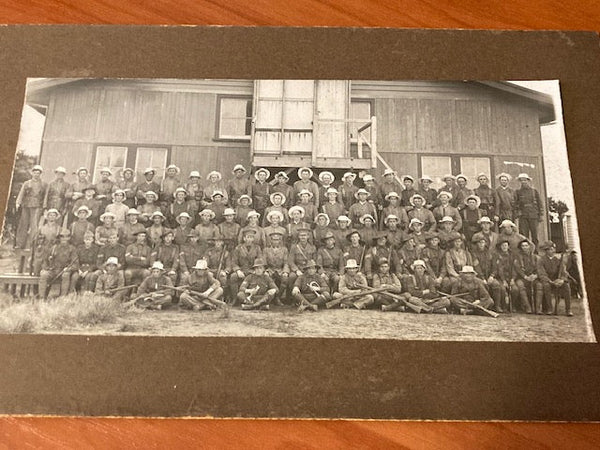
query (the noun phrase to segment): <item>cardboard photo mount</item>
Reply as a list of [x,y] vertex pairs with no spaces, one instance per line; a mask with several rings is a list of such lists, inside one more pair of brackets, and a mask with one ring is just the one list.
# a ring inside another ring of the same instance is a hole
[[[196,337],[192,338],[41,335],[0,335],[0,414],[124,416],[184,416],[482,420],[542,420],[571,421],[600,420],[599,344],[456,342],[350,339]],[[600,142],[600,57],[596,32],[424,30],[331,28],[176,27],[119,26],[5,26],[0,29],[0,91],[4,106],[0,112],[1,206],[4,211],[18,135],[27,77],[181,78],[459,80],[560,80],[569,160],[573,180],[587,293],[595,334],[599,334],[600,306],[597,300],[600,286],[596,225],[600,210],[596,192]]]

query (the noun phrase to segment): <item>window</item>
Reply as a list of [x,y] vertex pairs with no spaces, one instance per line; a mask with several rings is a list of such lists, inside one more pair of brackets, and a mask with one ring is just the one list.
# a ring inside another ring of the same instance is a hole
[[100,170],[106,167],[110,168],[113,173],[113,178],[118,178],[125,167],[128,147],[114,146],[98,146],[96,150],[96,158],[94,166],[93,179],[93,183],[97,183],[100,178]]
[[143,173],[146,168],[152,168],[156,170],[155,179],[158,180],[164,178],[165,173],[165,169],[167,165],[167,160],[168,148],[138,147],[136,152],[135,167],[136,175],[138,180],[144,180]]
[[218,108],[217,135],[217,139],[234,140],[250,140],[252,117],[252,99],[248,97],[240,97],[218,96],[217,101]]
[[491,161],[489,157],[479,157],[450,155],[446,156],[436,155],[434,156],[421,156],[420,161],[421,167],[420,176],[427,175],[431,177],[434,181],[432,187],[438,189],[444,185],[442,178],[445,174],[452,174],[456,175],[461,173],[467,176],[467,187],[473,189],[479,186],[476,178],[479,173],[486,173],[491,181],[492,177],[491,170]]
[[[358,129],[370,121],[372,116],[372,101],[365,99],[352,99],[350,105],[350,135],[352,144],[357,142]],[[371,128],[368,128],[361,134],[366,137],[368,142],[371,142]]]

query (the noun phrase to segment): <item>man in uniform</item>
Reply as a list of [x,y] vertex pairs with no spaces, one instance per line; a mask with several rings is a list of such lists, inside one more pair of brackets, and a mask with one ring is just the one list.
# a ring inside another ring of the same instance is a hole
[[138,221],[140,214],[135,208],[131,208],[127,211],[126,218],[126,222],[123,226],[119,231],[119,239],[120,243],[126,246],[131,244],[136,241],[135,234],[136,233],[145,229],[144,225],[143,225]]
[[452,288],[452,286],[458,282],[460,278],[460,272],[464,266],[473,266],[472,254],[465,248],[464,238],[457,232],[453,232],[455,233],[452,237],[451,246],[446,252],[445,256],[446,266],[446,276],[442,283],[442,287],[445,292],[449,292]]
[[[153,191],[151,192],[158,193],[160,190],[160,186],[157,182],[153,180],[156,173],[155,169],[151,168],[146,168],[144,171],[144,181],[140,182],[136,187],[136,195],[137,205],[142,205],[146,203],[146,192]],[[158,199],[158,195],[156,194],[156,199]]]
[[340,274],[343,270],[344,266],[344,261],[343,252],[336,244],[336,239],[334,234],[330,230],[323,238],[323,244],[317,251],[317,256],[316,263],[320,268],[320,276],[328,283],[331,292],[335,292],[337,290]]
[[136,242],[127,246],[125,256],[126,267],[125,272],[125,276],[126,284],[129,285],[138,283],[150,275],[149,266],[150,268],[150,259],[151,249],[148,245],[146,240],[147,236],[146,230],[135,232]]
[[129,168],[125,168],[122,173],[122,180],[118,180],[115,185],[117,189],[122,190],[125,194],[125,199],[123,203],[130,208],[134,208],[136,204],[135,199],[136,192],[137,188],[134,179],[134,173],[133,169]]
[[543,294],[542,286],[538,279],[538,270],[537,257],[532,251],[529,241],[524,238],[518,245],[518,249],[513,261],[513,266],[515,281],[519,294],[522,306],[527,314],[535,313],[542,314],[541,306]]
[[175,244],[180,246],[184,245],[187,241],[190,233],[193,229],[191,225],[192,217],[186,212],[181,212],[175,219],[178,225],[174,230],[174,240]]
[[[374,274],[372,284],[373,288],[388,288],[388,292],[400,296],[401,294],[402,286],[398,276],[390,271],[390,262],[387,258],[383,257],[377,261],[377,273]],[[395,310],[404,310],[404,306],[398,300],[385,295],[385,293],[377,293],[379,294],[374,294],[375,304],[381,307],[382,311]]]
[[479,208],[481,201],[476,195],[469,195],[464,200],[466,206],[460,211],[463,221],[462,231],[465,236],[467,242],[471,242],[472,236],[480,230],[479,220],[485,215],[484,211]]
[[110,169],[111,168],[103,167],[100,172],[101,179],[95,185],[97,194],[96,198],[100,203],[100,210],[101,212],[105,211],[106,207],[111,201],[111,194],[116,188],[115,183],[109,178],[113,175]]
[[494,191],[494,203],[495,207],[494,222],[501,222],[507,220],[512,221],[514,217],[515,201],[515,192],[509,185],[511,177],[508,173],[500,173],[497,177],[500,184]]
[[448,298],[440,297],[437,291],[436,282],[434,278],[427,273],[426,261],[421,260],[414,260],[411,266],[413,273],[406,278],[406,286],[409,297],[407,301],[421,307],[424,305],[430,309],[424,311],[442,314],[447,314],[450,306],[450,301]]
[[361,234],[358,230],[353,230],[345,236],[349,244],[344,247],[343,252],[344,263],[351,259],[357,261],[358,261],[360,271],[364,267],[364,263],[367,249],[366,243],[362,239]]
[[226,187],[229,200],[231,205],[236,205],[237,201],[241,195],[251,195],[251,184],[249,179],[247,176],[247,171],[245,167],[240,164],[236,164],[232,170],[233,176],[228,182]]
[[438,199],[439,205],[434,208],[432,212],[434,216],[438,222],[445,217],[451,217],[455,222],[453,229],[459,232],[462,228],[462,218],[457,208],[456,208],[449,203],[453,198],[451,193],[446,191],[442,189],[438,194]]
[[[263,258],[262,250],[255,242],[257,234],[255,230],[250,228],[242,231],[242,243],[236,246],[231,255],[231,268],[232,272],[230,278],[230,288],[232,293],[238,293],[240,290],[240,285],[252,271],[256,258]],[[264,272],[264,261],[262,261],[262,268],[261,272]]]
[[[84,167],[79,167],[76,172],[77,180],[73,183],[69,185],[65,194],[66,201],[65,210],[66,210],[65,217],[65,224],[70,223],[69,218],[69,212],[75,212],[77,208],[74,207],[76,201],[84,197],[84,191],[86,187],[90,186],[90,182],[88,176],[88,170]],[[99,216],[95,215],[94,220]]]
[[286,200],[284,204],[286,208],[290,208],[292,206],[295,199],[294,192],[294,188],[288,184],[289,178],[286,172],[280,171],[275,176],[276,184],[272,188],[272,193],[280,192],[284,196]]
[[325,204],[328,200],[327,190],[331,189],[335,189],[332,185],[335,179],[333,173],[329,171],[323,171],[319,173],[318,178],[321,184],[319,187],[319,204],[321,205]]
[[446,184],[439,189],[438,194],[438,203],[440,199],[439,194],[442,192],[446,192],[450,194],[449,199],[452,203],[452,206],[456,207],[456,198],[458,194],[459,188],[456,183],[456,177],[450,174],[443,175],[442,181]]
[[357,228],[361,228],[360,218],[367,214],[377,218],[377,210],[373,203],[367,201],[370,194],[368,191],[363,188],[361,188],[356,191],[355,198],[358,200],[348,208],[348,215],[351,220],[353,225]]
[[[212,237],[213,238],[209,241],[212,245],[205,253],[205,258],[208,268],[214,277],[219,281],[222,288],[227,290],[227,279],[230,272],[231,274],[230,259],[230,253],[226,248],[224,239],[222,235],[219,234]],[[235,297],[235,294],[231,297]]]
[[[565,312],[567,316],[572,316],[571,307],[571,292],[564,258],[556,254],[556,245],[551,241],[546,241],[538,247],[544,254],[538,258],[538,270],[539,280],[542,286],[544,296],[543,309],[546,314],[553,312],[556,316],[558,313],[558,305],[562,296],[565,301]],[[552,309],[552,297],[553,291],[556,296],[554,307]]]
[[[116,258],[118,262],[119,270],[124,269],[126,262],[125,253],[126,255],[126,246],[118,242],[118,236],[112,235],[108,237],[107,244],[99,249],[98,253],[96,266],[100,268],[107,259],[112,257]],[[96,274],[98,277],[101,273],[97,270]],[[143,228],[141,231],[143,232]]]
[[538,191],[531,186],[531,177],[525,173],[520,173],[518,179],[521,183],[521,187],[515,191],[515,203],[517,214],[519,221],[519,232],[527,238],[531,237],[533,243],[537,248],[538,242],[538,225],[543,215],[543,205]]
[[270,202],[271,186],[267,181],[270,176],[269,170],[265,168],[260,168],[254,173],[255,182],[250,185],[250,192],[249,194],[252,198],[252,203],[255,209],[259,214],[264,215],[266,209],[269,205]]
[[431,187],[433,180],[429,175],[423,175],[420,179],[420,186],[418,192],[425,200],[425,208],[432,210],[437,200],[438,191]]
[[394,170],[390,168],[385,168],[383,175],[383,179],[380,185],[380,192],[382,197],[385,198],[391,191],[396,193],[401,192],[403,188],[400,183],[396,180],[396,174]]
[[265,261],[261,258],[257,258],[252,266],[252,272],[245,277],[238,290],[237,299],[241,304],[243,310],[258,309],[269,309],[270,302],[274,299],[277,292],[277,287],[271,277],[265,273]]
[[48,290],[55,281],[60,279],[61,284],[60,289],[60,295],[62,296],[72,291],[71,280],[72,274],[79,269],[78,255],[75,247],[69,243],[70,237],[70,231],[67,229],[62,229],[59,234],[59,242],[53,245],[42,264],[42,268],[40,273],[39,290],[40,295],[46,300],[48,296]]
[[474,194],[481,200],[480,207],[483,211],[485,216],[489,217],[493,217],[495,212],[495,194],[493,189],[489,185],[489,180],[488,176],[484,173],[480,173],[477,177],[477,179],[479,186],[473,190]]
[[292,286],[295,282],[297,278],[303,274],[302,270],[300,268],[305,266],[309,260],[316,260],[316,247],[309,242],[310,230],[302,229],[298,233],[298,242],[291,245],[288,257],[288,263],[290,272],[289,279],[289,286]]
[[16,209],[21,211],[16,233],[16,243],[15,248],[29,248],[31,244],[31,240],[35,233],[43,210],[43,202],[46,194],[47,184],[41,180],[41,174],[43,170],[40,165],[35,165],[32,169],[32,178],[24,182],[16,199]]
[[92,214],[91,210],[87,206],[83,205],[76,211],[77,220],[72,223],[70,228],[71,234],[71,244],[77,246],[83,244],[84,236],[87,232],[91,232],[94,237],[95,229],[94,225],[87,220]]
[[162,286],[173,286],[171,279],[164,274],[164,268],[162,263],[158,261],[151,266],[148,276],[140,283],[137,293],[137,298],[135,305],[143,309],[154,310],[160,310],[165,309],[172,304],[173,296],[173,291]]
[[180,246],[179,262],[180,272],[180,278],[179,285],[183,285],[188,284],[190,275],[193,267],[196,261],[204,257],[208,245],[199,242],[199,233],[195,230],[191,230],[188,235],[188,241],[184,244]]
[[58,210],[61,214],[63,216],[68,213],[65,208],[66,204],[66,193],[70,185],[64,179],[67,170],[61,165],[54,170],[55,175],[55,179],[49,183],[43,203],[44,210],[53,208]]
[[328,284],[322,277],[317,274],[317,265],[314,260],[309,260],[303,267],[303,274],[296,279],[292,292],[292,296],[298,306],[298,311],[303,311],[307,309],[314,311],[318,310],[319,306],[324,306],[331,298]]
[[223,295],[223,289],[218,279],[214,278],[208,267],[207,260],[201,259],[196,262],[188,282],[189,286],[180,294],[180,305],[185,308],[191,309],[195,311],[206,309],[216,309],[224,304],[219,300]]
[[[346,262],[344,275],[340,277],[338,291],[333,294],[333,300],[327,304],[328,308],[339,304],[341,308],[349,308],[353,307],[357,309],[363,309],[374,303],[374,296],[369,293],[359,294],[364,290],[369,288],[366,278],[360,271],[356,260],[350,259]],[[345,297],[350,295],[352,297]]]
[[288,250],[283,244],[283,233],[279,231],[273,231],[269,236],[271,245],[266,247],[263,251],[266,267],[266,272],[274,281],[278,287],[278,291],[281,298],[275,299],[275,304],[281,304],[287,300],[286,295],[288,291],[288,283],[290,271],[288,262],[289,256]]
[[81,244],[76,247],[79,265],[78,270],[73,272],[71,281],[71,285],[74,290],[85,292],[90,292],[94,291],[98,275],[97,270],[97,263],[99,250],[99,246],[94,243],[94,234],[91,232],[86,232],[83,239],[83,244]]
[[487,216],[482,216],[478,221],[481,230],[475,233],[472,238],[472,242],[475,242],[483,238],[486,240],[487,246],[490,249],[495,249],[498,241],[498,233],[492,231],[493,221]]
[[311,202],[313,202],[318,211],[319,205],[319,189],[317,183],[311,180],[313,172],[310,168],[306,167],[298,168],[298,176],[299,180],[295,182],[293,186],[294,192],[294,198],[298,198],[299,193],[303,190],[307,190],[313,194],[311,198]]
[[355,173],[350,172],[346,172],[342,178],[342,185],[338,189],[340,195],[339,198],[343,204],[347,211],[355,201],[355,195],[359,188],[353,184],[356,177]]
[[161,182],[159,191],[157,191],[159,194],[159,198],[161,205],[166,210],[168,209],[168,205],[173,202],[174,198],[173,195],[176,189],[182,186],[182,182],[178,176],[181,170],[174,164],[170,164],[165,171],[165,177]]
[[387,233],[383,232],[379,232],[373,240],[373,246],[366,252],[364,264],[364,270],[368,283],[374,286],[373,283],[374,277],[379,271],[379,262],[385,260],[388,265],[392,265],[393,270],[398,263],[396,253],[388,243],[387,237]]
[[407,214],[408,219],[412,222],[412,219],[417,219],[422,222],[424,226],[423,231],[435,231],[436,227],[436,220],[432,212],[428,209],[424,207],[425,199],[422,195],[417,193],[410,197],[409,201],[413,208],[409,210]]
[[402,180],[404,185],[404,189],[400,193],[401,196],[400,205],[404,207],[411,207],[410,199],[418,193],[414,187],[414,178],[409,175],[403,175]]
[[95,294],[108,296],[116,299],[122,301],[125,299],[127,291],[124,289],[120,289],[125,286],[124,281],[124,276],[122,271],[118,269],[119,261],[114,257],[109,257],[103,265],[104,271],[98,278],[94,290]]
[[473,191],[466,186],[468,181],[466,176],[462,174],[456,175],[456,182],[458,189],[457,194],[454,198],[456,208],[460,211],[466,207],[466,201],[467,197],[473,195]]
[[162,262],[165,270],[165,274],[170,278],[174,285],[176,284],[179,265],[179,249],[177,245],[173,243],[174,233],[172,229],[167,229],[163,232],[162,239],[162,243],[155,246],[150,255],[150,265],[157,261]]
[[[485,286],[484,282],[476,277],[476,273],[473,267],[469,265],[464,265],[460,271],[460,277],[456,283],[452,286],[450,301],[454,309],[464,315],[469,314],[478,314],[480,311],[475,305],[481,306],[485,308],[489,308],[493,306],[493,302]],[[460,294],[466,294],[459,297]]]
[[511,299],[516,297],[519,294],[513,281],[513,258],[510,249],[510,243],[506,240],[499,240],[496,245],[496,251],[492,256],[492,272],[488,280],[488,284],[492,289],[492,294],[496,312],[501,313],[507,308],[512,309]]

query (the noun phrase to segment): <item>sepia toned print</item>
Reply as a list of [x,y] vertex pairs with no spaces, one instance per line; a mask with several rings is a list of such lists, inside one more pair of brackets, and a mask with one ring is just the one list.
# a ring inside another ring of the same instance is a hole
[[4,285],[0,326],[4,332],[225,336],[345,337],[438,340],[594,342],[579,259],[579,247],[557,82],[465,82],[302,80],[29,79],[21,133],[3,233],[0,279]]

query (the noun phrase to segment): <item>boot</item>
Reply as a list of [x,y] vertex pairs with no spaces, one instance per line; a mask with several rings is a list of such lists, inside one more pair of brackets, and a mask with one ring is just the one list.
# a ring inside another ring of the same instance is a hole
[[525,289],[521,289],[520,292],[521,301],[526,313],[531,315],[532,311],[532,310],[530,302],[528,297],[527,292]]
[[543,299],[544,295],[543,291],[539,288],[535,293],[534,295],[535,311],[536,314],[540,315],[543,313],[542,308]]

